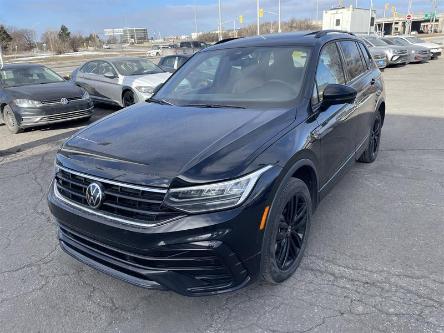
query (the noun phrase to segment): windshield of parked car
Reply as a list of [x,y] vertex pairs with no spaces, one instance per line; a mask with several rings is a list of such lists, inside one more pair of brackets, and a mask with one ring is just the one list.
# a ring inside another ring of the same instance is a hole
[[395,41],[392,39],[385,38],[382,40],[386,43],[390,45],[396,45]]
[[302,88],[306,69],[310,54],[310,48],[299,46],[287,46],[283,47],[259,47],[231,48],[197,53],[164,85],[153,98],[176,105],[187,106],[223,107],[282,107],[291,105],[297,99]]
[[59,82],[61,82],[65,80],[57,74],[51,70],[45,67],[41,66],[34,66],[26,67],[22,67],[6,68],[0,70],[0,81],[2,86],[6,88],[9,87],[14,87],[27,85],[44,84]]
[[425,43],[425,41],[419,38],[415,37],[405,37],[405,39],[412,43],[416,44],[417,43]]
[[162,69],[150,61],[145,59],[124,59],[122,60],[114,60],[113,63],[119,73],[124,76],[143,75],[160,73],[164,72]]
[[388,44],[384,41],[378,38],[374,37],[366,37],[364,38],[374,46],[387,46]]
[[411,45],[408,42],[401,38],[392,38],[394,39],[390,39],[397,45],[402,46],[406,46]]

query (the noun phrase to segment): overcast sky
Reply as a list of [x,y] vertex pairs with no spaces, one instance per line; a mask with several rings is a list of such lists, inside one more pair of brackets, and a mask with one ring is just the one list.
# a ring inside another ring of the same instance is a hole
[[[217,29],[218,21],[217,0],[87,0],[0,0],[0,24],[33,29],[39,34],[49,29],[58,30],[61,24],[65,24],[71,31],[86,34],[91,32],[102,33],[104,28],[131,27],[145,27],[149,29],[150,34],[160,32],[163,36],[168,35],[189,34],[195,30],[194,13],[196,11],[198,31],[209,31]],[[256,0],[221,0],[224,26],[230,29],[233,25],[233,20],[240,15],[245,16],[245,24],[254,23],[256,15]],[[316,0],[281,0],[282,14],[282,19],[297,18],[315,19],[316,15]],[[413,10],[417,13],[431,10],[431,0],[413,0]],[[261,6],[266,11],[277,12],[278,0],[260,0]],[[406,12],[408,0],[387,1],[395,5],[399,12]],[[336,5],[338,1],[319,0],[320,15],[322,19],[322,10]],[[382,0],[374,0],[374,5],[380,16],[386,1]],[[358,0],[359,7],[369,7],[369,1]],[[264,20],[277,19],[274,15],[266,13]],[[356,1],[345,0],[346,6]],[[444,11],[442,3],[439,11]]]

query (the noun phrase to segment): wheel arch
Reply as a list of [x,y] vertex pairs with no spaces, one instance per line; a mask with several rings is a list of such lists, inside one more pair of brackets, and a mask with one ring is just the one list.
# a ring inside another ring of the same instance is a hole
[[281,172],[282,176],[281,176],[273,193],[273,198],[279,190],[290,178],[297,178],[303,181],[307,186],[310,192],[311,197],[312,201],[312,210],[314,211],[318,205],[319,201],[319,177],[317,169],[316,164],[310,156],[310,154],[304,154],[302,151],[288,162]]

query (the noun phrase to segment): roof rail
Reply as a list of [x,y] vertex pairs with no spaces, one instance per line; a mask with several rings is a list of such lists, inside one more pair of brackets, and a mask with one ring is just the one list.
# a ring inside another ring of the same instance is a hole
[[308,35],[315,35],[315,38],[320,38],[330,33],[341,33],[348,34],[354,36],[355,36],[355,34],[347,31],[331,29],[327,29],[329,30],[321,30],[312,32],[307,34]]
[[223,39],[221,40],[216,42],[214,45],[222,44],[227,42],[241,38],[243,37],[231,37],[233,38],[229,38]]

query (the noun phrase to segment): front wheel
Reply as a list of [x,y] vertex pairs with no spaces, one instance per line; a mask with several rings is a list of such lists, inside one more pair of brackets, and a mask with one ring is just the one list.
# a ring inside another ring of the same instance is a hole
[[282,282],[289,278],[295,272],[301,261],[306,247],[306,241],[310,228],[312,203],[310,193],[306,185],[302,180],[295,178],[291,178],[288,182],[276,195],[265,232],[262,250],[261,269],[262,277],[267,281],[274,284]]
[[127,107],[134,104],[135,103],[135,99],[134,94],[132,91],[126,91],[123,95],[122,99],[122,103],[124,107]]
[[9,131],[14,134],[20,133],[22,130],[19,125],[19,124],[11,108],[8,105],[4,107],[3,114],[3,119]]
[[382,124],[382,120],[381,113],[377,112],[373,125],[370,131],[370,135],[368,145],[366,149],[358,160],[360,162],[367,163],[371,163],[375,161],[377,157],[379,151],[381,135]]

